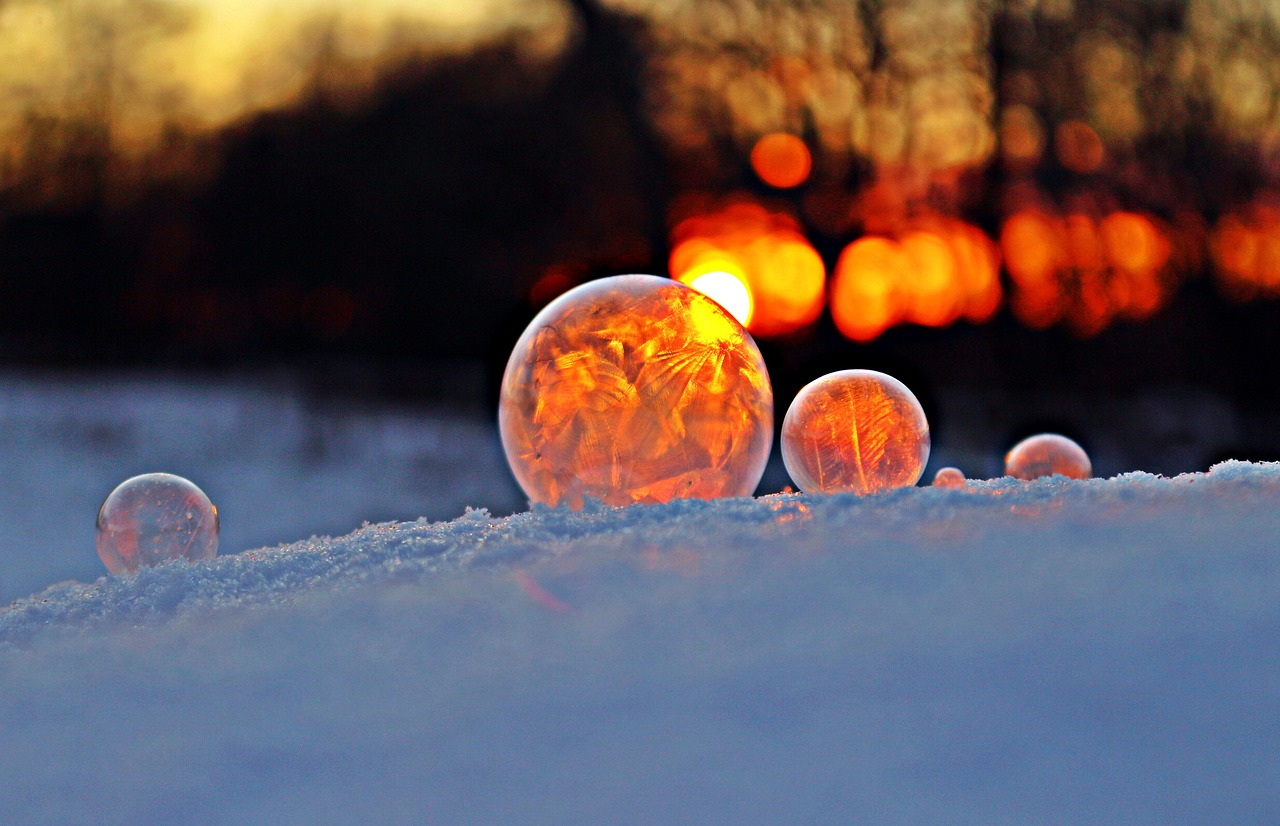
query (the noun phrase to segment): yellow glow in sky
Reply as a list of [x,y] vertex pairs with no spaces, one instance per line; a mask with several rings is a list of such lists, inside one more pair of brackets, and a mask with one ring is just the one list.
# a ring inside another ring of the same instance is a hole
[[568,6],[556,0],[363,0],[359,4],[332,0],[91,0],[71,4],[49,0],[12,0],[0,6],[0,153],[20,151],[33,120],[108,123],[116,149],[148,149],[168,122],[190,127],[215,127],[250,113],[290,102],[312,81],[321,62],[340,65],[343,82],[368,87],[379,64],[411,55],[464,50],[506,36],[537,56],[562,49],[573,22]]

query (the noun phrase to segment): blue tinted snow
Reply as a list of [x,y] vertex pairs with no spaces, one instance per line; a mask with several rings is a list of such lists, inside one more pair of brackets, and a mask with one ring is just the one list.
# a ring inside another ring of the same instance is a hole
[[1270,823],[1280,806],[1280,467],[1227,462],[1206,473],[1167,479],[1137,472],[1108,480],[984,481],[960,490],[921,488],[868,497],[795,495],[570,512],[545,508],[500,519],[475,510],[452,521],[372,524],[351,534],[225,556],[207,564],[163,566],[129,577],[60,584],[0,611],[0,806],[9,822],[644,823]]

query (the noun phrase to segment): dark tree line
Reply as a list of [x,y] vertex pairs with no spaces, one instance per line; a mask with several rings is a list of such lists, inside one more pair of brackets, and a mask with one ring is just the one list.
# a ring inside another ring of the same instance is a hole
[[[873,163],[823,144],[823,112],[787,100],[794,67],[770,55],[769,30],[731,48],[767,82],[779,81],[794,126],[815,145],[817,170],[809,189],[777,194],[750,177],[734,113],[705,85],[686,101],[704,141],[680,142],[663,119],[663,82],[680,83],[679,71],[655,72],[654,59],[682,46],[658,22],[590,0],[570,0],[575,22],[567,47],[551,60],[532,64],[516,42],[496,42],[464,54],[407,57],[386,69],[356,108],[331,98],[320,81],[297,102],[205,133],[172,126],[152,151],[130,159],[111,154],[110,108],[78,125],[30,122],[24,168],[7,170],[0,205],[0,358],[11,363],[238,363],[348,355],[378,359],[485,358],[495,365],[534,310],[528,296],[550,270],[574,280],[623,271],[663,271],[671,200],[692,187],[746,191],[804,213],[811,191],[849,203],[879,172]],[[1244,26],[1203,42],[1188,34],[1190,0],[1144,3],[1077,0],[1072,17],[1024,16],[1003,6],[987,14],[986,56],[994,96],[993,125],[1015,74],[1039,78],[1036,110],[1051,130],[1054,118],[1088,116],[1093,90],[1078,51],[1092,33],[1141,57],[1137,104],[1147,124],[1111,170],[1083,177],[1058,165],[1050,151],[1029,175],[1054,198],[1099,186],[1123,203],[1161,210],[1190,205],[1211,221],[1222,209],[1248,200],[1269,183],[1267,154],[1213,94],[1215,65],[1240,51],[1263,56],[1276,38]],[[1245,366],[1279,351],[1266,332],[1277,320],[1274,306],[1231,308],[1202,279],[1152,324],[1079,343],[1060,333],[1029,335],[1004,315],[986,329],[893,330],[857,357],[921,372],[928,381],[1039,382],[1044,360],[1058,367],[1043,381],[1099,381],[1119,388],[1136,377],[1217,382],[1232,392],[1249,392]],[[840,29],[867,51],[835,66],[869,88],[894,60],[879,27],[893,1],[860,3]],[[769,344],[782,386],[819,365],[847,361],[854,346],[837,337],[826,320],[805,341]],[[978,192],[961,205],[992,233],[1010,171],[995,158],[966,179]],[[724,0],[731,21],[742,28],[785,5],[769,0]],[[856,222],[813,229],[816,245],[830,259],[860,229]],[[841,3],[792,3],[799,13],[824,14]],[[1158,358],[1175,338],[1187,342],[1178,359]],[[1185,36],[1190,58],[1167,45]],[[1086,375],[1098,362],[1106,365],[1101,378]],[[343,67],[319,65],[316,77]]]

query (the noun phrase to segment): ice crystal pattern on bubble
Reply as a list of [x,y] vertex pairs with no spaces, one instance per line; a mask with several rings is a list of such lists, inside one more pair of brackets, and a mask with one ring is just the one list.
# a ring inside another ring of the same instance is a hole
[[917,399],[905,385],[890,376],[870,370],[847,370],[826,375],[803,387],[787,411],[782,430],[782,455],[791,479],[805,492],[827,492],[848,491],[865,494],[914,485],[921,476],[930,451],[930,433],[926,417]]
[[562,295],[537,315],[513,349],[502,383],[499,418],[503,447],[516,479],[533,502],[580,508],[586,496],[614,505],[663,502],[680,497],[706,498],[751,495],[763,472],[772,440],[772,391],[764,362],[751,336],[724,309],[703,294],[666,278],[629,274],[589,282]]

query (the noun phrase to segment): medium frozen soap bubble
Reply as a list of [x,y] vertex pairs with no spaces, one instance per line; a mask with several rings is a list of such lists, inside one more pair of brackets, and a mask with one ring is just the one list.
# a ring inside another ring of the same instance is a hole
[[97,516],[97,544],[99,556],[112,574],[132,573],[140,567],[157,565],[172,560],[198,561],[212,559],[217,553],[219,525],[217,509],[196,485],[184,478],[166,473],[151,473],[133,477],[120,484],[104,501]]
[[1089,479],[1092,474],[1091,462],[1086,452],[1078,443],[1062,435],[1050,433],[1032,435],[1017,444],[1006,454],[1005,465],[1006,475],[1026,480],[1058,474],[1075,479]]
[[501,386],[498,422],[505,454],[518,483],[533,502],[581,508],[586,496],[617,506],[664,502],[681,497],[707,498],[751,495],[762,476],[772,441],[773,395],[764,361],[752,337],[719,304],[696,290],[666,278],[625,274],[589,282],[563,294],[539,313],[521,336],[509,359]]
[[921,476],[930,452],[930,430],[922,407],[912,392],[896,378],[872,370],[846,370],[825,375],[802,388],[792,403],[784,419],[781,438],[783,461],[793,481],[805,492],[849,491],[864,494],[914,485]]

